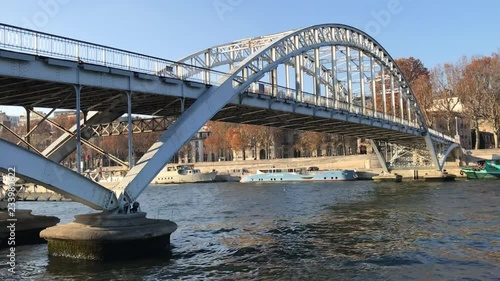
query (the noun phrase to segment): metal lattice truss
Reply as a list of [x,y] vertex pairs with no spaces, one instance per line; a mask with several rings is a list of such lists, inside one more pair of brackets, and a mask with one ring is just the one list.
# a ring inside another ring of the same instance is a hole
[[[372,146],[376,152],[378,158],[381,163],[386,163],[383,167],[386,173],[391,169],[403,169],[410,168],[417,169],[425,167],[429,168],[431,167],[441,169],[443,168],[444,164],[448,157],[453,151],[456,153],[461,153],[458,144],[454,143],[444,144],[446,143],[434,143],[433,147],[438,164],[438,167],[434,162],[434,156],[426,145],[421,145],[417,144],[413,145],[400,145],[392,143],[382,142],[372,142]],[[454,155],[456,159],[461,155]]]
[[[152,132],[165,131],[175,120],[175,118],[167,117],[153,117],[155,118],[137,119],[132,120],[132,133],[148,133]],[[128,122],[126,121],[117,121],[109,123],[97,124],[91,126],[93,136],[104,136],[123,135],[127,135],[129,131]]]
[[253,53],[288,34],[292,33],[294,31],[289,31],[287,32],[240,40],[226,44],[215,46],[208,49],[197,52],[180,59],[179,62],[187,65],[192,66],[192,73],[198,72],[202,69],[214,69],[220,66],[227,65],[231,68],[248,57]]
[[[186,64],[187,72],[185,69],[181,78],[187,79],[200,72],[204,69],[214,70],[226,66],[222,71],[226,72],[232,69],[248,57],[262,48],[280,39],[284,36],[294,31],[288,31],[282,33],[241,40],[234,42],[213,47],[194,53],[179,60],[180,63]],[[304,65],[300,67],[304,72],[311,76],[315,75],[315,62],[313,56],[304,55]],[[333,87],[332,82],[334,78],[331,71],[325,67],[321,67],[320,76],[321,83]],[[338,92],[347,95],[347,90],[338,82],[336,86]],[[284,63],[289,66],[295,67],[295,61],[291,60]]]
[[[206,49],[181,59],[179,62],[189,64],[196,68],[183,71],[183,80],[199,73],[201,68],[209,69],[213,72],[224,66],[230,71],[235,88],[241,92],[247,89],[263,89],[260,85],[265,84],[265,93],[276,97],[282,93],[291,94],[297,101],[308,102],[319,102],[321,106],[328,106],[383,117],[427,130],[427,125],[414,95],[402,73],[386,50],[372,38],[360,30],[345,25],[327,24],[251,39],[247,39]],[[208,70],[205,76],[206,82],[212,82]],[[295,80],[295,85],[291,85],[291,80]],[[270,81],[262,81],[265,77]],[[220,79],[214,84],[220,84]],[[277,72],[283,68],[282,73]],[[313,81],[309,84],[308,79]]]

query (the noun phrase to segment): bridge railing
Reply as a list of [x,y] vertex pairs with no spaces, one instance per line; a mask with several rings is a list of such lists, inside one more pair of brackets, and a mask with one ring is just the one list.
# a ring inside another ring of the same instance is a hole
[[433,129],[429,128],[429,134],[430,132],[432,136],[433,135],[439,137],[451,142],[455,142],[458,141],[454,138],[437,131]]
[[370,116],[391,121],[397,123],[405,125],[410,127],[419,128],[418,123],[412,121],[406,120],[396,116],[386,115],[382,112],[375,111],[370,108],[365,108],[364,111],[361,105],[354,104],[350,105],[348,102],[334,99],[329,97],[321,96],[316,97],[314,94],[303,91],[301,95],[296,99],[297,90],[280,86],[275,87],[276,89],[276,94],[273,94],[273,84],[260,81],[257,82],[251,83],[247,91],[251,93],[274,97],[285,100],[289,100],[295,102],[299,102],[307,104],[339,110],[356,114]]
[[200,82],[210,84],[215,84],[225,73],[150,56],[119,49],[54,35],[8,25],[0,24],[0,49],[9,50],[44,57],[61,59],[115,68],[148,74]]

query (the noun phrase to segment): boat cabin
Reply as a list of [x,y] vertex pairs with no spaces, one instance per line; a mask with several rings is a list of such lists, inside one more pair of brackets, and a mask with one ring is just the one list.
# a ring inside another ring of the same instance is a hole
[[275,167],[268,169],[261,169],[257,170],[257,173],[264,173],[268,174],[281,173],[295,173],[299,174],[304,173],[302,172],[306,170],[303,168],[288,168],[290,167],[282,168],[273,168]]

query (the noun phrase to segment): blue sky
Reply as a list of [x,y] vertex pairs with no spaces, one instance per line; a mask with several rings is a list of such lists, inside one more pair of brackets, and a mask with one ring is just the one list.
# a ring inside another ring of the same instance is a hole
[[[124,49],[173,60],[208,47],[244,38],[274,33],[322,23],[339,23],[351,25],[367,32],[383,45],[394,58],[413,56],[422,60],[425,66],[431,68],[439,63],[454,62],[463,55],[488,55],[500,48],[500,1],[491,0],[477,1],[383,0],[356,0],[350,1],[322,0],[294,1],[250,0],[151,0],[147,1],[111,0],[1,0],[0,22]],[[12,109],[0,109],[12,113]]]

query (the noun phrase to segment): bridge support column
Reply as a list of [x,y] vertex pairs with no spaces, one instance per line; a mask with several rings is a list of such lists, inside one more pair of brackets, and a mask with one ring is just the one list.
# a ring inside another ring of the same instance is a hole
[[168,254],[168,247],[170,243],[170,234],[176,230],[177,226],[175,223],[168,220],[150,219],[146,218],[146,213],[142,212],[124,214],[97,213],[80,215],[75,216],[75,221],[71,223],[48,228],[41,232],[40,236],[48,241],[48,255],[91,260],[103,260],[135,258],[147,255],[162,254]]
[[380,148],[378,144],[374,143],[376,142],[372,140],[369,140],[370,143],[375,152],[380,164],[382,168],[384,173],[389,173],[385,156],[382,153]]
[[435,148],[430,135],[428,132],[424,137],[428,151],[429,151],[430,157],[435,168],[439,170],[440,171],[442,170],[444,163],[441,165]]
[[133,154],[133,148],[132,137],[133,139],[132,133],[133,135],[132,128],[132,92],[127,92],[127,109],[128,133],[128,151],[129,165],[129,169],[133,167],[134,163]]
[[[0,248],[23,245],[38,244],[43,243],[46,241],[40,238],[40,231],[48,227],[51,227],[60,222],[59,218],[52,216],[32,215],[30,210],[16,209],[14,212],[15,216],[10,215],[12,212],[2,208],[0,207]],[[0,202],[6,205],[7,202]]]

